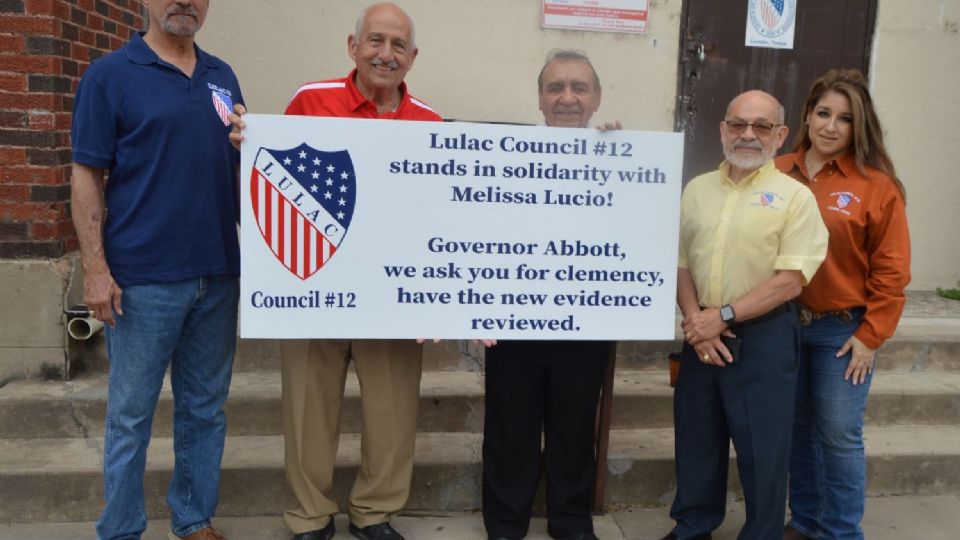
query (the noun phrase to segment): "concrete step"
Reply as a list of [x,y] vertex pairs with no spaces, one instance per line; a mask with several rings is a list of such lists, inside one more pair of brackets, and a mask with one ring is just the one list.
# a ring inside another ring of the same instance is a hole
[[[391,522],[398,531],[410,540],[487,540],[481,514],[477,512],[465,513],[452,513],[441,515],[402,515],[394,518]],[[252,517],[216,518],[213,523],[231,540],[289,540],[292,536],[278,515]],[[29,539],[60,540],[75,540],[79,538],[91,538],[94,534],[94,522],[76,523],[0,524],[0,540],[24,540]],[[594,528],[597,535],[604,540],[624,540],[628,538],[618,525],[614,516],[608,515],[594,517]],[[169,520],[150,520],[142,540],[168,540]],[[545,519],[537,518],[532,520],[527,540],[550,540]],[[339,514],[336,519],[336,533],[332,540],[356,540],[348,531],[348,517]]]
[[[34,438],[91,437],[103,435],[108,379],[104,375],[66,382],[16,381],[0,389],[0,438]],[[483,412],[483,390],[482,375],[477,372],[424,372],[422,379],[418,430],[428,432],[482,432]],[[282,434],[281,389],[280,373],[275,372],[238,372],[234,374],[226,408],[229,436]],[[352,373],[347,376],[344,406],[341,417],[341,432],[346,433],[360,433],[361,427],[360,390],[356,377]],[[164,382],[154,419],[154,434],[162,436],[172,433],[173,396],[168,377]]]
[[[0,440],[0,522],[33,523],[94,520],[101,506],[101,472],[102,438],[70,439]],[[960,426],[896,426],[866,428],[870,495],[944,495],[960,493]],[[412,491],[408,511],[471,511],[480,508],[481,436],[475,433],[419,433]],[[278,435],[229,437],[224,456],[219,514],[223,516],[250,516],[279,513],[293,504],[282,470],[282,439]],[[620,430],[612,432],[606,500],[610,505],[662,505],[670,502],[674,486],[673,465],[673,429],[661,428],[640,430]],[[164,497],[172,466],[171,438],[155,438],[150,449],[145,483],[148,516],[165,516]],[[354,433],[341,436],[333,494],[344,502],[358,467],[360,440]],[[731,471],[731,492],[739,493],[735,473]]]
[[[881,370],[875,373],[870,392],[866,414],[866,422],[872,426],[905,425],[960,425],[960,372],[905,372]],[[635,429],[673,426],[672,396],[674,391],[669,386],[667,371],[631,370],[619,369],[615,374],[613,414],[611,423],[613,429]]]
[[[887,341],[877,354],[877,368],[883,371],[960,371],[960,318],[948,317],[904,317],[901,322],[894,337]],[[661,369],[667,365],[669,352],[679,352],[682,348],[682,341],[678,339],[673,341],[652,342],[648,341],[623,341],[618,343],[618,368],[635,369]]]
[[[909,371],[947,370],[960,371],[960,319],[942,317],[938,318],[903,318],[896,335],[883,346],[878,353],[878,368],[882,370]],[[429,343],[424,347],[424,371],[482,371],[484,352],[483,347],[463,340],[452,340],[439,343]],[[622,341],[618,343],[617,358],[618,367],[626,369],[661,369],[668,364],[668,354],[682,349],[682,340],[676,339],[671,341]],[[280,347],[279,340],[263,340],[239,339],[234,371],[279,370]]]
[[[464,340],[450,340],[438,343],[427,343],[424,348],[423,365],[425,371],[481,371],[483,363],[483,347]],[[274,339],[248,339],[238,338],[234,366],[234,372],[265,371],[279,370],[280,362],[280,344],[282,340]],[[86,342],[70,342],[71,352],[82,372],[92,375],[108,372],[109,366],[103,334],[98,334]]]
[[[906,538],[922,538],[926,540],[954,540],[960,527],[960,496],[904,496],[868,498],[862,527],[866,538],[873,540],[902,540]],[[397,530],[412,540],[485,540],[487,536],[479,512],[464,513],[439,513],[427,515],[407,512],[391,520]],[[667,506],[640,508],[618,508],[605,515],[594,517],[594,528],[598,537],[604,540],[658,540],[673,527]],[[232,540],[289,540],[290,535],[278,515],[250,517],[219,517],[213,522]],[[0,524],[0,540],[21,540],[41,538],[47,540],[73,540],[92,537],[94,524],[90,522],[71,523]],[[746,518],[742,501],[730,500],[728,504],[726,519],[712,535],[714,540],[735,540]],[[143,540],[165,540],[169,524],[165,518],[149,521]],[[527,540],[548,540],[545,518],[533,518]],[[337,532],[333,540],[349,540],[353,538],[347,531],[348,518],[339,514],[336,519]]]
[[[940,317],[905,317],[901,322],[896,335],[878,352],[879,368],[903,371],[942,370],[960,370],[960,318]],[[462,340],[451,340],[438,343],[425,344],[423,365],[425,371],[483,371],[484,347]],[[669,353],[681,350],[682,340],[676,339],[669,341],[622,341],[618,343],[618,367],[629,369],[659,369],[666,365]],[[234,370],[238,372],[278,370],[280,361],[280,340],[238,339]],[[83,346],[84,353],[78,352],[81,345],[75,345],[77,355],[83,354],[86,372],[93,374],[107,371],[108,363],[101,336],[97,336],[95,340]]]
[[[62,383],[19,381],[0,389],[0,438],[56,438],[102,436],[107,392],[107,377],[101,376]],[[960,424],[960,372],[913,372],[881,371],[876,373],[867,410],[867,422],[874,425],[915,424]],[[483,427],[483,374],[475,371],[423,372],[418,429],[422,432],[481,432]],[[672,394],[666,370],[621,370],[616,371],[612,429],[634,429],[672,426]],[[238,372],[234,376],[227,408],[229,435],[274,435],[282,433],[281,392],[280,375],[275,372]],[[360,393],[356,378],[351,374],[347,377],[346,398],[341,420],[342,433],[359,433],[361,428]],[[161,395],[154,421],[154,434],[159,436],[171,434],[172,394],[168,380]]]
[[[880,352],[881,369],[913,370],[936,369],[960,370],[960,302],[942,298],[932,291],[909,291],[907,303],[895,336]],[[429,343],[425,346],[424,367],[426,371],[481,371],[483,363],[483,347],[458,339],[437,344]],[[618,367],[634,369],[659,368],[666,364],[667,355],[673,351],[680,351],[679,316],[674,340],[657,342],[622,341],[618,348]],[[279,340],[239,339],[235,367],[236,371],[276,370],[279,365]],[[73,343],[73,354],[81,357],[78,361],[89,372],[101,372],[108,369],[102,335],[98,334],[86,344]]]
[[[482,371],[483,346],[462,340],[450,340],[437,343],[426,343],[424,347],[423,365],[424,371]],[[238,339],[234,370],[239,372],[252,371],[279,371],[280,361],[280,340],[272,339]]]

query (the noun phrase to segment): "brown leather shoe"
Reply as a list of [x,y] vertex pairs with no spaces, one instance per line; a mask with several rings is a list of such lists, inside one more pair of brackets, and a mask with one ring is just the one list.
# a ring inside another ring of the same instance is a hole
[[784,527],[783,540],[813,540],[800,532],[793,528],[788,525]]
[[211,526],[199,530],[184,537],[180,537],[171,532],[168,533],[168,540],[227,540],[225,536],[218,530]]

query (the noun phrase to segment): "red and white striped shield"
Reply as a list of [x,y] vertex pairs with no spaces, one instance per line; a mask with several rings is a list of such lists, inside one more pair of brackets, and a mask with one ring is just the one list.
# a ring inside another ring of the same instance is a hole
[[303,144],[290,150],[273,150],[261,148],[258,152],[250,178],[251,203],[258,227],[265,242],[278,261],[294,275],[305,281],[327,263],[339,247],[349,226],[356,200],[355,192],[356,184],[352,162],[347,151],[321,152]]

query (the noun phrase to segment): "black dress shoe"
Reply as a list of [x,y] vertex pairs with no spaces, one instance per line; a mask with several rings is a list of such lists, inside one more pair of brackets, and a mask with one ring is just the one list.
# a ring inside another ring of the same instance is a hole
[[361,540],[405,540],[405,538],[401,535],[388,523],[381,523],[361,528],[356,526],[351,522],[348,529],[352,535]]
[[509,538],[501,536],[488,536],[488,540],[510,540]]
[[813,540],[808,537],[804,535],[799,531],[787,525],[784,530],[783,540]]
[[570,535],[558,538],[557,540],[599,540],[597,536],[592,532],[587,532],[583,533],[577,533]]
[[332,517],[330,521],[324,528],[297,534],[293,536],[292,540],[329,540],[335,535],[335,525]]

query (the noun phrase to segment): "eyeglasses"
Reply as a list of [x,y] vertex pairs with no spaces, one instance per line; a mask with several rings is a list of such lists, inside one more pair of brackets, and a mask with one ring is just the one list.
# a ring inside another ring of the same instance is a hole
[[774,124],[766,122],[745,122],[741,120],[723,120],[731,134],[740,135],[744,133],[748,127],[751,127],[755,135],[761,137],[765,137],[771,134],[775,128],[785,125],[783,124]]

